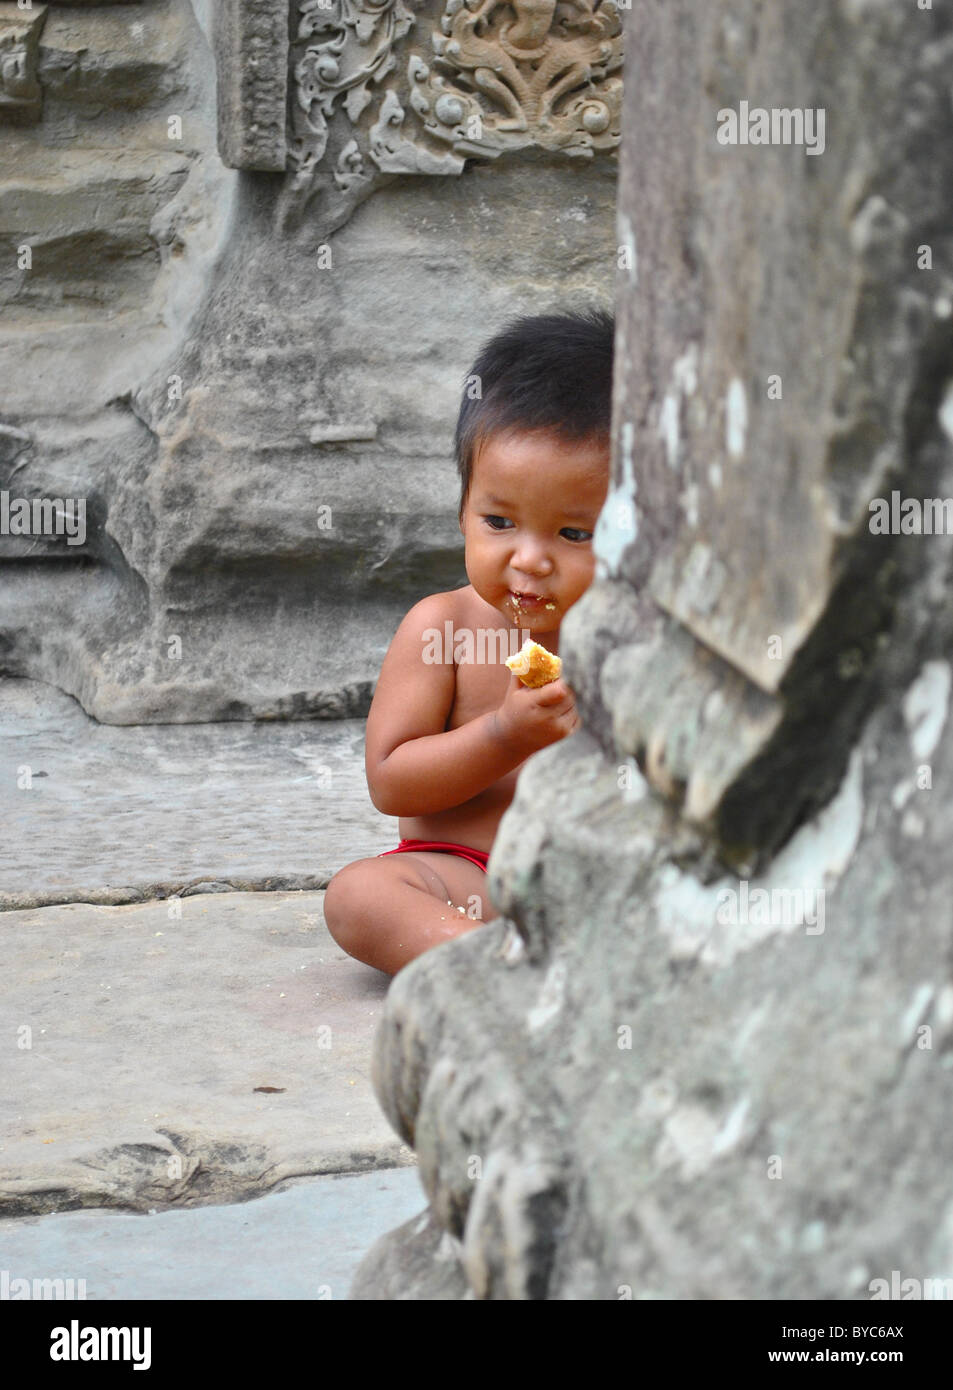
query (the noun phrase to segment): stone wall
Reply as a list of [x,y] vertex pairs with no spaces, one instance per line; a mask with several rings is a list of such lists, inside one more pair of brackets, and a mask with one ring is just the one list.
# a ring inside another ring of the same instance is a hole
[[[512,34],[501,35],[516,13],[495,0],[480,7],[481,34],[463,32],[472,12],[451,4],[321,0],[225,0],[218,6],[163,3],[36,6],[28,25],[13,5],[0,6],[0,28],[27,68],[0,154],[0,376],[0,487],[14,497],[86,498],[86,541],[0,535],[0,671],[45,680],[76,696],[94,717],[111,723],[356,715],[366,711],[379,664],[403,612],[424,593],[465,582],[450,442],[464,374],[481,340],[514,313],[610,300],[616,255],[613,223],[621,61],[618,15],[608,0],[568,32],[561,15],[526,13]],[[535,44],[550,65],[549,96],[519,72],[505,49]],[[489,46],[501,54],[496,88],[474,81]]]
[[[416,1147],[431,1214],[386,1238],[365,1260],[354,1296],[411,1298],[874,1299],[904,1281],[905,1298],[953,1276],[953,1200],[947,1119],[953,1099],[953,940],[950,911],[953,500],[941,528],[926,522],[953,493],[953,163],[948,136],[953,23],[948,11],[847,0],[767,7],[754,0],[633,0],[629,24],[619,229],[621,256],[613,486],[597,532],[598,580],[567,619],[561,647],[585,728],[529,760],[491,855],[490,891],[505,917],[416,961],[394,980],[375,1050],[376,1089],[399,1135]],[[801,144],[724,141],[743,106],[804,115]],[[809,153],[806,111],[826,113],[826,146]]]

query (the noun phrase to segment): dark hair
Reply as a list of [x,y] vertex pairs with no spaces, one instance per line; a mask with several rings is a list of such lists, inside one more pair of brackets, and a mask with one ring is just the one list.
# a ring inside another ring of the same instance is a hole
[[610,436],[614,319],[606,310],[592,309],[584,312],[525,316],[512,320],[484,344],[464,382],[464,390],[455,433],[455,457],[461,481],[460,512],[465,505],[471,482],[473,462],[480,444],[493,434],[509,430],[551,430],[571,440]]

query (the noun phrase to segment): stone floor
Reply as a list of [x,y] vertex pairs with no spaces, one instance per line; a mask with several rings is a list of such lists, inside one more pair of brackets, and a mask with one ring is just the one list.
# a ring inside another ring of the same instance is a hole
[[[396,843],[396,822],[373,810],[363,774],[363,722],[131,727],[97,726],[66,695],[32,681],[0,680],[0,806],[4,827],[0,914],[5,969],[0,974],[0,1030],[7,1056],[0,1073],[0,1265],[13,1277],[97,1276],[102,1297],[315,1297],[318,1284],[342,1298],[350,1270],[376,1238],[424,1206],[411,1153],[391,1131],[377,1106],[369,1076],[371,1043],[389,979],[340,952],[324,927],[321,886],[340,865]],[[196,1254],[185,1269],[171,1269],[165,1252],[194,1230]],[[252,1275],[241,1271],[250,1237],[274,1247]],[[302,1241],[283,1266],[280,1249],[287,1229],[300,1230]],[[295,891],[229,891],[266,885],[291,885]]]
[[114,1212],[76,1211],[54,1216],[22,1218],[0,1223],[0,1298],[4,1269],[14,1292],[16,1279],[37,1280],[73,1280],[72,1291],[91,1300],[130,1299],[344,1299],[359,1262],[378,1236],[418,1214],[427,1205],[416,1169],[403,1168],[353,1175],[328,1176],[294,1183],[253,1202],[131,1215]]
[[7,1119],[0,1147],[0,1214],[11,1215],[99,1205],[145,1210],[154,1205],[246,1199],[290,1177],[399,1165],[411,1159],[381,1115],[369,1081],[370,1048],[388,977],[345,956],[328,935],[321,915],[321,894],[219,894],[115,908],[74,904],[2,914],[5,968],[0,976],[0,1037],[6,1037],[7,1059],[0,1073],[0,1111]]
[[325,887],[330,875],[349,860],[367,856],[397,844],[397,820],[378,813],[368,797],[364,769],[364,720],[131,726],[102,726],[89,718],[75,700],[50,686],[35,681],[0,679],[0,808],[5,839],[0,851],[0,909],[78,901],[124,903],[165,895],[187,887],[223,885],[241,889]]

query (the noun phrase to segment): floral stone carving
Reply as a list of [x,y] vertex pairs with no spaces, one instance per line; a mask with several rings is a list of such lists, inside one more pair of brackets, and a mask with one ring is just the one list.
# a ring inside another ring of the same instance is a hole
[[612,149],[618,142],[622,80],[612,76],[623,66],[619,14],[614,4],[586,0],[482,0],[471,8],[461,0],[449,0],[440,27],[431,40],[437,56],[430,68],[418,58],[411,58],[408,72],[412,85],[411,104],[430,134],[466,153],[495,155],[504,150],[530,145],[590,157],[594,149]]
[[[341,190],[370,179],[375,171],[444,174],[460,174],[467,156],[495,158],[504,151],[533,146],[587,158],[618,145],[623,61],[620,16],[614,0],[448,0],[436,26],[401,0],[300,0],[298,37],[291,42],[294,83],[292,162],[303,182],[326,156]],[[346,135],[331,141],[331,120],[346,117]]]

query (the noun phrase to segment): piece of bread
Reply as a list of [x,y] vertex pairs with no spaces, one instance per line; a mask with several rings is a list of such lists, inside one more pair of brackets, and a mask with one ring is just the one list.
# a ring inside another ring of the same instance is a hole
[[506,666],[517,675],[522,683],[528,687],[537,688],[558,679],[561,672],[561,658],[551,653],[541,645],[527,638],[519,652],[506,660]]

